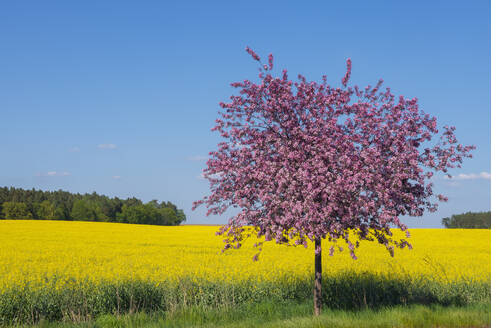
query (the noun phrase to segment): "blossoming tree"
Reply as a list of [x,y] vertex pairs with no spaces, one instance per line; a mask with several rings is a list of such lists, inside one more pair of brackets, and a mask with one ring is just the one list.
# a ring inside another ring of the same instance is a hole
[[[411,247],[407,240],[394,238],[390,228],[397,227],[409,234],[406,227],[398,218],[403,215],[421,216],[425,210],[436,211],[438,201],[447,201],[444,195],[433,196],[431,178],[434,172],[440,171],[448,174],[448,168],[460,167],[464,157],[471,157],[470,151],[475,147],[457,144],[453,127],[443,127],[443,133],[438,134],[436,118],[419,110],[417,99],[396,98],[388,88],[381,90],[382,79],[373,87],[360,88],[348,85],[351,72],[351,60],[347,59],[347,70],[340,87],[331,87],[324,76],[321,82],[311,82],[299,74],[297,82],[290,80],[286,70],[279,76],[272,76],[273,56],[269,55],[268,64],[262,64],[259,56],[249,48],[245,50],[260,64],[259,83],[248,81],[232,83],[240,91],[227,103],[219,103],[223,110],[213,129],[219,132],[225,141],[218,143],[218,150],[211,152],[203,175],[210,181],[211,195],[193,203],[193,209],[202,204],[208,207],[207,215],[224,213],[229,207],[238,207],[241,211],[216,233],[225,236],[225,249],[240,248],[245,238],[253,233],[267,241],[273,240],[280,244],[308,246],[308,239],[315,244],[314,311],[319,315],[321,307],[321,241],[326,238],[332,246],[343,239],[353,258],[360,240],[372,240],[384,245],[393,257],[395,247]],[[329,255],[333,255],[336,247],[330,246]],[[262,242],[255,245],[261,250]]]

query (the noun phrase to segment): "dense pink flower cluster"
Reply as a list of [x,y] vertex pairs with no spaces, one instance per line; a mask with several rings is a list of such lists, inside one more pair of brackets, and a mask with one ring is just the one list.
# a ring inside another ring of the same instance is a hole
[[[223,108],[213,130],[218,131],[225,140],[218,145],[218,150],[211,152],[204,175],[210,182],[212,194],[193,204],[193,210],[202,203],[208,207],[207,215],[224,213],[229,207],[236,207],[242,210],[217,232],[225,236],[226,248],[239,248],[246,237],[253,233],[278,243],[307,246],[306,239],[326,238],[332,241],[344,239],[353,257],[358,243],[354,237],[378,241],[393,255],[394,247],[411,247],[405,239],[395,240],[390,230],[394,226],[406,231],[407,227],[399,220],[400,215],[421,216],[425,210],[436,211],[436,200],[445,201],[444,195],[433,196],[432,184],[429,180],[436,171],[447,172],[448,168],[459,167],[464,157],[471,157],[470,151],[476,147],[457,144],[453,127],[446,127],[437,142],[432,141],[438,133],[436,118],[419,110],[417,99],[396,98],[388,88],[381,90],[382,80],[374,87],[368,86],[363,89],[347,86],[351,71],[351,60],[347,61],[347,71],[342,81],[343,88],[330,87],[325,76],[321,83],[313,82],[300,75],[295,83],[289,79],[286,70],[278,77],[272,76],[273,58],[270,54],[266,71],[261,69],[259,84],[247,80],[231,84],[240,91],[229,102],[219,104]],[[249,47],[245,49],[256,61],[261,59]]]

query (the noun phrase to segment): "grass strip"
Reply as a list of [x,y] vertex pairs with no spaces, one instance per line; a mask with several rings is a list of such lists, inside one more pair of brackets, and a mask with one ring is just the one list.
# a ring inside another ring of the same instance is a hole
[[57,323],[43,322],[31,327],[42,328],[88,328],[159,327],[179,328],[184,327],[205,327],[240,328],[255,327],[278,328],[337,327],[341,328],[356,327],[384,328],[393,327],[441,327],[491,327],[491,302],[463,306],[417,305],[386,307],[375,309],[367,309],[354,311],[325,309],[319,317],[313,317],[312,312],[312,302],[275,304],[270,302],[253,304],[245,304],[226,309],[218,309],[198,307],[192,307],[171,313],[157,312],[151,314],[143,313],[120,315],[103,315],[93,320],[76,324],[72,323]]
[[[77,283],[59,288],[48,283],[40,287],[26,286],[0,292],[0,325],[33,324],[42,321],[84,322],[106,315],[122,315],[134,313],[164,313],[168,316],[174,313],[196,309],[215,309],[219,311],[228,311],[247,304],[259,304],[270,303],[276,305],[270,312],[276,314],[281,304],[302,304],[312,299],[312,280],[279,280],[261,283],[250,281],[236,283],[209,281],[196,281],[184,279],[174,283],[169,282],[159,284],[143,281],[105,282],[98,284]],[[347,310],[379,309],[389,306],[404,305],[419,305],[463,306],[491,302],[491,282],[466,281],[451,283],[412,278],[403,279],[377,275],[359,274],[343,274],[345,275],[326,277],[323,281],[323,304],[332,309]]]

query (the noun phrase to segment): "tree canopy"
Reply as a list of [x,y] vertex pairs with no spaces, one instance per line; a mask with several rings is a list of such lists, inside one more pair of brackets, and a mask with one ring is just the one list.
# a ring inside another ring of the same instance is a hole
[[[210,181],[211,194],[194,203],[193,209],[204,203],[208,209],[207,215],[224,213],[230,207],[239,208],[240,212],[234,216],[220,229],[219,234],[226,236],[224,249],[241,247],[243,240],[252,234],[280,244],[308,246],[307,240],[315,241],[316,265],[316,287],[320,280],[320,262],[321,240],[326,238],[332,242],[344,239],[353,258],[359,240],[374,240],[384,245],[393,256],[395,247],[411,246],[407,240],[392,238],[391,226],[407,231],[407,227],[399,219],[400,215],[421,216],[425,210],[436,211],[438,201],[446,201],[445,195],[433,195],[432,183],[428,181],[436,171],[447,173],[449,168],[459,167],[465,157],[471,157],[470,152],[474,147],[457,144],[453,127],[444,126],[438,139],[433,138],[439,133],[436,118],[420,111],[416,98],[395,97],[389,88],[382,89],[382,79],[376,85],[363,88],[348,86],[351,73],[351,60],[347,60],[347,70],[340,87],[331,87],[324,75],[321,82],[309,81],[300,74],[297,81],[290,80],[286,70],[279,76],[272,76],[273,56],[269,55],[268,64],[261,63],[260,57],[247,47],[247,52],[260,64],[259,83],[246,80],[231,84],[240,91],[227,103],[220,103],[222,110],[213,131],[218,131],[225,140],[218,144],[218,149],[211,152],[203,176]],[[331,245],[329,253],[333,254],[336,248]],[[262,243],[256,243],[260,251]]]
[[12,188],[2,187],[0,191],[0,219],[31,219],[96,221],[162,225],[178,225],[186,220],[185,213],[170,202],[160,202],[153,200],[145,204],[140,200],[134,197],[123,200],[116,197],[112,198],[95,193],[89,194],[75,194],[60,190],[56,191],[26,190],[19,188]]
[[468,212],[461,214],[453,215],[449,218],[442,218],[442,224],[447,228],[473,229],[491,229],[491,211],[487,212]]

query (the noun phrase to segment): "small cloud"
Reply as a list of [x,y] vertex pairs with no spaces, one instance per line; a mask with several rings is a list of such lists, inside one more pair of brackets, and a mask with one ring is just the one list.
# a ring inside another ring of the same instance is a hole
[[100,149],[115,149],[118,147],[114,144],[99,144],[98,147]]
[[452,187],[456,187],[460,186],[460,183],[459,183],[455,181],[448,181],[450,182],[445,182],[446,185]]
[[[221,174],[213,174],[209,176],[210,178],[215,179],[219,179],[221,176]],[[196,177],[198,178],[197,179],[203,180],[207,180],[206,179],[204,175],[204,173],[202,173]]]
[[121,178],[121,176],[117,175],[111,177],[114,179],[116,179],[116,180]]
[[58,176],[67,176],[72,175],[68,172],[64,171],[63,172],[57,171],[48,171],[50,172],[42,173],[38,173],[37,176],[53,177]]
[[473,180],[480,179],[491,180],[491,173],[485,172],[484,171],[478,174],[474,173],[466,174],[459,174],[451,178],[445,177],[446,179],[453,180]]
[[80,150],[80,148],[78,147],[73,147],[68,150],[71,152],[79,152]]
[[196,155],[195,156],[191,156],[187,158],[188,160],[193,161],[200,161],[207,160],[208,158],[208,156]]

